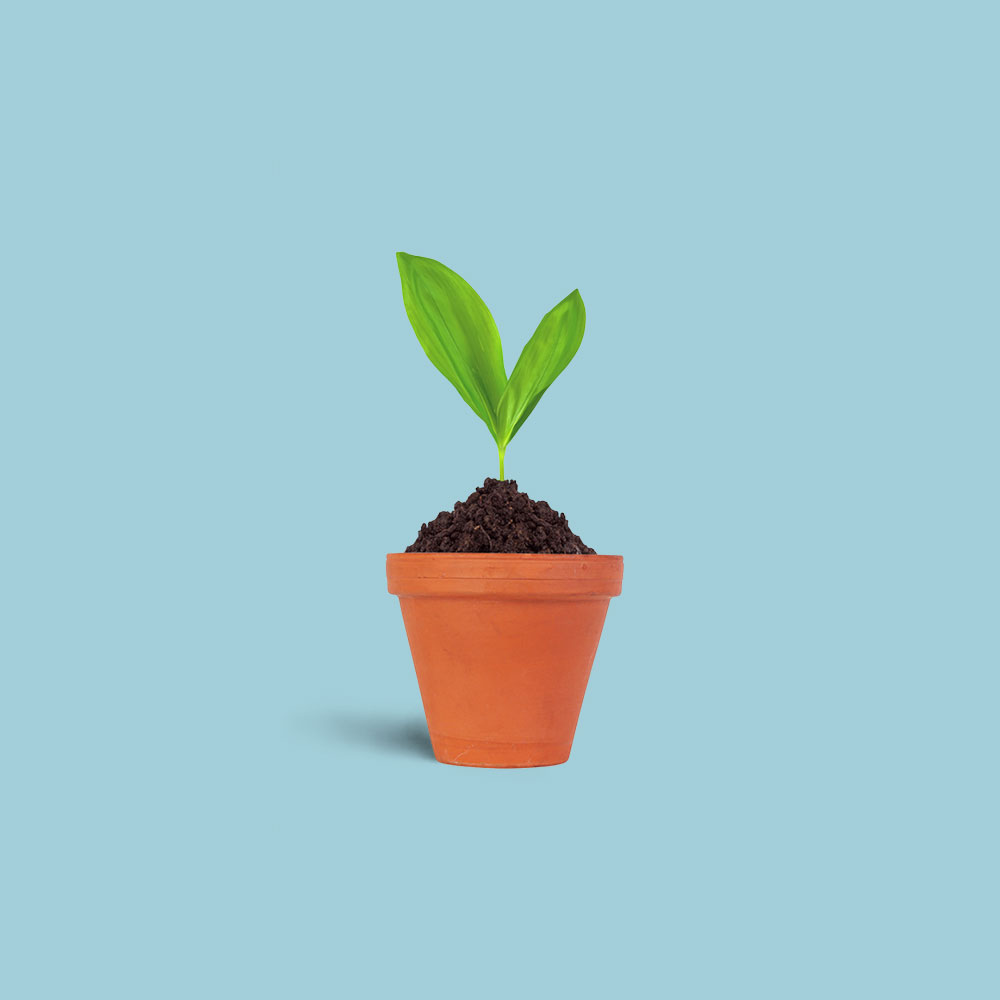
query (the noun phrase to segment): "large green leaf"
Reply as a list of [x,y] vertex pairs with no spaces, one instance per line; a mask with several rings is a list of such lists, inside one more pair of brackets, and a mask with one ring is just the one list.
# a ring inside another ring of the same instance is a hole
[[522,351],[501,398],[499,408],[499,443],[503,448],[514,436],[535,407],[547,389],[573,358],[582,341],[585,324],[585,310],[583,301],[578,290],[574,290],[543,317],[537,329]]
[[482,299],[464,279],[436,260],[397,252],[405,309],[419,341],[429,359],[454,386],[462,397],[487,425],[494,437],[498,437],[498,406],[507,381],[503,362],[501,340],[494,320]]

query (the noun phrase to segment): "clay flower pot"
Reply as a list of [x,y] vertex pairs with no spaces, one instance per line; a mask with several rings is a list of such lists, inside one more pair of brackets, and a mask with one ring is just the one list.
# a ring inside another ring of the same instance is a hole
[[569,756],[583,698],[610,600],[621,592],[623,558],[606,555],[399,553],[387,555],[388,591],[398,595],[436,759],[444,763],[484,767],[529,767],[563,763]]

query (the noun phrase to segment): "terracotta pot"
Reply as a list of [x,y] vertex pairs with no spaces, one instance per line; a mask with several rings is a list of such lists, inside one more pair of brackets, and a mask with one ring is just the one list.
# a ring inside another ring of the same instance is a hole
[[611,596],[621,593],[623,557],[602,555],[469,554],[401,553],[387,555],[388,591],[398,595],[435,755],[439,762],[482,767],[527,767],[563,763],[569,756],[581,705]]

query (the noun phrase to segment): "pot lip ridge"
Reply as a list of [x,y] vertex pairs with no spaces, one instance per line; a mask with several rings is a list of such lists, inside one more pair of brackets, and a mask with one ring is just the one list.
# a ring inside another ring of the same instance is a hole
[[623,556],[614,554],[559,554],[537,553],[490,553],[395,552],[386,554],[387,564],[396,564],[398,568],[406,567],[408,571],[418,570],[423,566],[439,568],[444,566],[469,568],[479,565],[493,564],[506,567],[523,566],[562,568],[584,565],[609,569],[623,564]]
[[547,553],[494,553],[490,552],[474,553],[428,552],[393,552],[387,554],[387,558],[423,559],[427,557],[469,560],[474,559],[500,559],[504,560],[525,559],[535,560],[544,559],[564,560],[569,559],[623,559],[621,555],[598,553],[589,554],[579,553],[567,553],[563,554]]
[[386,568],[391,592],[408,581],[460,580],[478,581],[537,581],[541,584],[569,584],[574,589],[582,588],[582,592],[592,592],[592,588],[613,593],[619,592],[623,573],[623,557],[619,555],[563,555],[528,553],[389,553],[386,558]]

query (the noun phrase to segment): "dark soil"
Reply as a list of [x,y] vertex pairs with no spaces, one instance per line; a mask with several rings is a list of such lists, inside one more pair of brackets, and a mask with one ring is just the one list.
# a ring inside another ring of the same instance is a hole
[[565,515],[554,510],[544,501],[534,501],[527,494],[518,492],[516,481],[487,478],[465,501],[456,502],[452,511],[443,511],[432,521],[422,526],[414,543],[406,548],[406,552],[582,554],[596,554],[594,549],[586,546],[570,528]]

